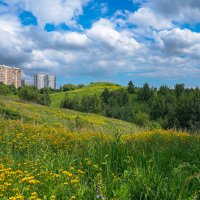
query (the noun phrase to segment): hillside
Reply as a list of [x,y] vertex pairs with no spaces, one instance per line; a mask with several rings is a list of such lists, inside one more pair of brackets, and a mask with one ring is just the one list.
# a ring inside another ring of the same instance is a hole
[[197,135],[191,135],[185,132],[177,132],[173,130],[166,131],[162,130],[144,131],[139,129],[134,125],[119,120],[115,120],[92,114],[85,114],[73,111],[46,107],[32,103],[21,102],[10,98],[0,96],[0,198],[3,200],[24,200],[28,199],[33,200],[37,199],[60,200],[64,200],[75,199],[79,200],[110,199],[124,199],[128,200],[141,199],[159,200],[162,199],[172,200],[181,199],[198,199],[200,182],[199,177],[200,161],[200,137]]
[[81,131],[79,132],[88,131],[96,131],[110,133],[115,133],[119,131],[124,133],[137,132],[139,128],[133,124],[125,122],[120,120],[112,119],[101,116],[94,114],[88,114],[66,109],[52,108],[46,107],[38,104],[21,102],[12,98],[0,96],[0,114],[8,118],[21,120],[26,123],[30,124],[43,125],[47,126],[54,127],[54,126],[72,130],[73,131]]
[[[116,84],[105,82],[95,82],[97,83],[92,83],[87,86],[86,86],[82,88],[70,91],[67,92],[68,94],[69,95],[73,97],[76,96],[76,97],[80,97],[86,94],[88,95],[98,93],[96,94],[100,94],[105,88],[107,88],[111,90],[116,90],[125,87]],[[64,99],[66,92],[62,92],[58,93],[51,94],[51,106],[54,107],[60,107],[60,104],[63,99]]]

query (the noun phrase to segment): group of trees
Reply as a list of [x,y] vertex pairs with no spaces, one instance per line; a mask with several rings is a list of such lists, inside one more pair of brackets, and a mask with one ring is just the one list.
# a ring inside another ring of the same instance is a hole
[[149,100],[150,112],[151,119],[157,121],[161,124],[163,128],[177,128],[194,130],[200,130],[200,89],[198,88],[192,89],[185,88],[183,84],[177,84],[174,89],[170,89],[169,87],[165,86],[161,86],[155,95]]
[[6,85],[2,83],[0,83],[0,95],[18,95],[21,100],[30,101],[44,105],[48,105],[49,106],[51,101],[50,100],[50,94],[51,90],[49,88],[45,88],[38,90],[37,87],[33,86],[24,86],[17,89],[16,89],[14,85]]
[[68,84],[64,84],[64,85],[60,87],[60,92],[64,92],[71,91],[77,89],[79,89],[85,86],[84,84],[79,84],[77,85],[69,83]]
[[[80,98],[72,97],[66,93],[65,99],[61,102],[61,107],[66,108],[72,109],[84,112],[88,112],[100,114],[108,117],[120,119],[130,122],[133,122],[142,126],[159,127],[159,126],[166,129],[170,128],[196,130],[200,130],[200,88],[185,88],[184,84],[176,84],[175,88],[170,88],[166,86],[162,86],[158,89],[153,87],[150,87],[148,83],[146,83],[141,87],[135,87],[131,80],[128,84],[127,88],[112,91],[106,88],[104,90],[101,94],[87,95]],[[135,105],[136,102],[146,108],[141,110]]]
[[17,90],[14,85],[7,85],[9,86],[2,84],[4,83],[0,83],[0,95],[1,95],[16,94]]
[[89,95],[85,95],[80,98],[74,97],[72,97],[67,94],[66,94],[65,98],[61,103],[61,107],[63,108],[67,108],[76,110],[84,112],[88,112],[100,114],[109,117],[120,119],[131,122],[133,117],[132,109],[130,107],[128,92],[126,89],[122,89],[114,91],[108,90],[110,89],[105,88],[101,95],[97,94]]
[[49,88],[43,88],[39,90],[38,91],[37,87],[33,86],[24,86],[20,88],[19,87],[18,94],[20,99],[23,100],[30,101],[44,105],[45,105],[49,106],[51,102],[50,99],[50,94],[49,96],[50,90]]

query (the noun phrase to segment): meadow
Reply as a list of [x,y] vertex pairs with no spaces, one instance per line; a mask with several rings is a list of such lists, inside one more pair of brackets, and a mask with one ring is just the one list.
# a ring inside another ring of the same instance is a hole
[[24,200],[28,199],[33,200],[45,199],[50,200],[86,199],[91,200],[97,199],[130,200],[134,199],[173,200],[177,199],[184,200],[198,200],[200,196],[200,139],[199,135],[194,135],[184,132],[172,130],[152,130],[150,131],[139,128],[133,124],[92,114],[85,114],[69,110],[56,109],[46,107],[32,103],[22,102],[5,97],[0,97],[0,199],[7,200]]
[[[105,82],[95,82],[83,87],[83,88],[78,89],[70,91],[67,92],[67,94],[71,97],[76,97],[80,98],[84,95],[90,95],[97,94],[101,94],[105,88],[107,88],[111,90],[117,90],[125,87],[111,83]],[[64,99],[66,92],[60,92],[59,93],[55,93],[51,94],[51,105],[52,107],[56,107],[60,108],[61,101]]]

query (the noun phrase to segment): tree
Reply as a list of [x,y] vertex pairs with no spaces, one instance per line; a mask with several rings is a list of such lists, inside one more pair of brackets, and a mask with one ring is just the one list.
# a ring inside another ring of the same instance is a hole
[[48,88],[42,88],[40,91],[40,95],[41,93],[40,98],[40,102],[42,105],[46,105],[49,106],[51,102],[49,93],[50,89]]
[[178,99],[184,92],[185,90],[185,88],[184,84],[176,84],[175,87],[175,93]]
[[86,112],[95,113],[99,113],[101,109],[101,102],[100,97],[96,94],[92,95],[86,95],[82,97],[81,102],[81,111]]
[[129,93],[131,94],[135,93],[135,89],[134,85],[132,81],[129,81],[128,86],[127,88]]
[[151,98],[152,94],[151,90],[148,84],[149,83],[145,83],[143,86],[143,89],[142,87],[139,93],[139,99],[145,101],[146,102]]
[[108,104],[109,99],[110,95],[110,90],[107,88],[105,88],[101,95],[101,98],[103,103]]
[[200,92],[197,88],[195,91],[195,93],[191,101],[190,107],[191,105],[190,114],[190,119],[189,123],[192,130],[195,131],[199,131],[200,129]]
[[4,83],[0,83],[0,95],[8,95],[11,91],[8,86],[3,84]]
[[19,98],[22,100],[32,101],[37,103],[40,102],[40,96],[39,92],[37,88],[33,86],[24,86],[20,88],[18,92]]
[[63,92],[68,91],[69,91],[77,89],[77,86],[73,84],[68,83],[68,84],[63,85],[62,87],[62,91],[65,91]]

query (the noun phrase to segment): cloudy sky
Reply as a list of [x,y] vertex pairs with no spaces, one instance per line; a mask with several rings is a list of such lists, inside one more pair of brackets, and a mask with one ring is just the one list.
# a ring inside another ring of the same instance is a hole
[[68,82],[77,83],[88,83],[92,81],[110,81],[126,85],[129,80],[133,80],[136,85],[141,85],[146,81],[153,85],[158,86],[162,84],[167,84],[171,86],[177,82],[182,82],[189,86],[195,86],[200,85],[200,0],[0,0],[0,64],[16,66],[22,68],[24,73],[24,77],[31,80],[34,73],[56,74],[58,78],[58,86]]

